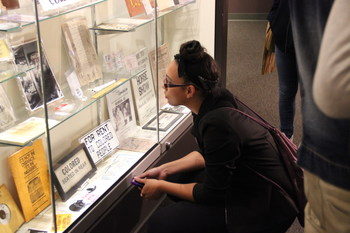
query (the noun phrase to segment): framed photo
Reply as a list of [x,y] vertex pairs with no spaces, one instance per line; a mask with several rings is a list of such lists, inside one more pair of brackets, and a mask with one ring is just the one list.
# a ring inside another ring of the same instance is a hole
[[81,144],[70,153],[57,163],[54,167],[54,172],[55,184],[58,191],[63,201],[65,201],[76,192],[77,189],[90,177],[94,174],[97,169],[95,164],[92,159],[85,145],[86,144]]
[[[183,114],[181,113],[166,111],[161,111],[159,115],[159,131],[167,131]],[[145,129],[156,130],[157,128],[157,117],[155,117],[149,121],[146,125],[141,128]]]

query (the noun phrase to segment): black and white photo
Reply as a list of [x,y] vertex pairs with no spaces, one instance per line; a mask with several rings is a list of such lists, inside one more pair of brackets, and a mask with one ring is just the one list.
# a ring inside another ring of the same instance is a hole
[[[18,81],[19,85],[28,107],[32,111],[33,111],[43,106],[43,98],[41,89],[40,70],[39,56],[37,48],[37,41],[32,41],[16,46],[12,48],[14,54],[16,66],[21,66],[24,70],[28,70],[24,76],[18,77]],[[45,88],[46,100],[48,104],[63,97],[63,94],[53,73],[49,65],[43,50],[42,55],[42,59],[43,77],[45,80]]]
[[125,138],[131,134],[133,129],[136,125],[136,119],[135,115],[133,97],[131,88],[130,81],[129,81],[116,88],[108,94],[106,95],[107,101],[107,105],[110,119],[115,130],[117,134],[118,138]]

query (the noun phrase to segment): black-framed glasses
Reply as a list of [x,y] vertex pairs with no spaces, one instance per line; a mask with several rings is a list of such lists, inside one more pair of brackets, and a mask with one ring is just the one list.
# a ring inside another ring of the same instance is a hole
[[191,85],[193,84],[190,83],[178,84],[174,84],[170,82],[168,78],[170,78],[166,75],[164,79],[164,81],[163,85],[165,89],[169,88],[180,87]]
[[165,83],[163,84],[164,88],[168,89],[166,88],[171,88],[184,86],[193,85],[189,83],[185,84],[175,84],[169,83]]

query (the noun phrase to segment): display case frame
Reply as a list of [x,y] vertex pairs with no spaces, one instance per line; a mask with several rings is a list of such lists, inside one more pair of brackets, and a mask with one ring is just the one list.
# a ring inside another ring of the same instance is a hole
[[[6,157],[23,147],[29,145],[38,138],[42,138],[46,142],[45,149],[49,166],[48,170],[51,175],[52,205],[46,210],[31,221],[22,225],[17,232],[24,232],[29,229],[45,230],[55,232],[85,232],[118,203],[122,202],[124,197],[135,187],[130,185],[131,178],[149,168],[158,160],[166,155],[167,151],[173,144],[191,125],[191,116],[190,111],[172,113],[178,116],[163,128],[154,127],[142,136],[142,140],[134,141],[138,144],[144,143],[144,149],[131,154],[123,154],[126,147],[121,139],[121,146],[97,166],[97,175],[83,185],[79,185],[80,190],[73,193],[74,200],[84,196],[76,193],[88,188],[102,175],[98,172],[112,164],[123,163],[127,164],[113,181],[105,185],[103,190],[82,210],[81,214],[75,215],[68,211],[62,211],[68,204],[63,205],[61,200],[66,198],[57,196],[54,175],[55,168],[64,155],[71,153],[79,143],[77,139],[98,126],[111,116],[107,110],[106,97],[118,88],[129,84],[135,89],[132,83],[142,71],[138,69],[118,71],[114,73],[104,70],[102,78],[81,87],[84,96],[73,96],[69,88],[72,84],[68,82],[66,72],[70,71],[72,66],[67,55],[70,51],[65,45],[62,33],[55,32],[64,21],[69,21],[70,16],[87,15],[92,44],[96,50],[101,64],[105,55],[116,51],[112,42],[104,42],[110,40],[116,40],[116,46],[125,49],[127,55],[132,55],[140,51],[145,45],[148,53],[155,49],[155,73],[151,74],[152,80],[158,84],[154,86],[156,99],[154,107],[156,113],[145,122],[153,121],[159,124],[159,114],[168,111],[169,107],[160,106],[162,76],[158,73],[161,66],[158,62],[158,48],[165,43],[170,43],[169,54],[175,54],[180,44],[177,38],[186,39],[199,39],[207,48],[212,55],[215,49],[214,41],[215,35],[213,22],[210,30],[204,30],[202,21],[205,17],[214,20],[215,13],[214,8],[210,9],[213,4],[206,5],[203,0],[191,1],[170,8],[152,15],[140,15],[131,19],[144,20],[130,30],[112,29],[103,30],[98,26],[104,23],[113,24],[117,20],[109,16],[121,5],[125,4],[125,0],[82,0],[70,6],[45,12],[35,3],[25,5],[30,0],[21,0],[21,9],[8,11],[9,16],[13,13],[33,16],[34,21],[20,22],[0,28],[0,33],[12,42],[17,41],[25,42],[27,34],[33,34],[37,42],[37,50],[39,58],[39,67],[17,67],[13,69],[7,70],[10,74],[0,75],[0,85],[4,85],[13,106],[16,117],[15,126],[31,117],[39,117],[45,120],[44,128],[40,134],[33,136],[31,140],[23,144],[4,142],[0,142],[0,151],[4,155],[0,162],[1,169],[5,175],[0,179],[0,183],[7,184],[15,200],[18,200],[11,173],[7,170]],[[44,101],[43,108],[33,111],[28,111],[23,103],[15,98],[18,94],[16,86],[18,78],[32,71],[40,73],[41,84],[45,87],[45,65],[42,59],[45,53],[53,71],[64,91],[64,98],[51,103],[46,102],[48,93],[42,87],[42,93]],[[185,27],[181,22],[183,14],[189,19],[195,19],[194,25]],[[68,213],[72,215],[70,224],[64,226],[57,225],[57,221],[66,220]],[[131,128],[134,133],[131,138],[142,131],[142,126],[136,122],[136,126]],[[50,227],[41,229],[40,218],[50,222]],[[117,18],[128,18],[123,11]],[[136,112],[135,120],[140,121],[140,112]],[[48,122],[53,118],[58,122],[54,124]],[[13,127],[10,126],[4,130],[0,130],[0,134]],[[140,47],[141,37],[146,43]],[[126,44],[125,39],[129,39],[132,45]],[[180,20],[180,24],[174,23],[174,19]],[[111,5],[114,10],[109,11]],[[137,49],[132,48],[133,44]]]

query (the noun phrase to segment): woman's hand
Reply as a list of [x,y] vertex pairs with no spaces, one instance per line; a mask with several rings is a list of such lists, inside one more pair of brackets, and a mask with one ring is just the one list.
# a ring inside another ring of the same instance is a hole
[[168,176],[176,174],[180,172],[186,172],[201,169],[205,167],[205,162],[203,157],[199,152],[195,151],[194,151],[177,160],[166,163],[154,168],[152,168],[137,176],[135,177],[142,178],[152,178],[160,180],[165,180]]
[[138,182],[144,184],[143,188],[139,188],[140,190],[140,196],[145,198],[148,199],[159,199],[165,192],[165,194],[169,194],[180,198],[185,200],[194,201],[193,194],[192,196],[193,190],[193,189],[196,183],[183,184],[168,182],[168,181],[153,179],[135,177],[134,179]]
[[149,179],[145,178],[141,179],[142,178],[135,177],[135,180],[140,183],[142,183],[144,184],[143,188],[140,189],[140,196],[145,198],[148,199],[158,199],[162,196],[163,192],[161,191],[160,190],[160,181],[155,179]]
[[167,177],[167,175],[165,171],[159,167],[154,167],[156,168],[152,168],[137,176],[134,178],[142,178],[140,179],[148,178],[152,178],[156,179],[165,180]]

